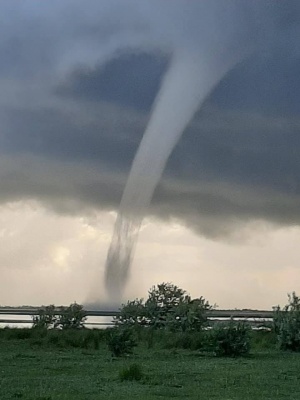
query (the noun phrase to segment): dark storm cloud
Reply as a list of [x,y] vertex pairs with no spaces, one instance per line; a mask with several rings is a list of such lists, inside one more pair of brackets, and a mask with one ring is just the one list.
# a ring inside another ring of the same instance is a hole
[[262,54],[251,59],[241,65],[226,78],[216,89],[213,96],[213,101],[221,107],[229,109],[235,109],[259,112],[264,114],[283,115],[297,115],[300,111],[299,96],[300,78],[299,74],[300,66],[300,53],[295,53],[281,48],[266,57]]
[[166,70],[167,62],[167,57],[162,55],[142,53],[126,53],[108,62],[103,66],[89,70],[84,69],[73,72],[68,82],[57,89],[57,94],[81,98],[92,101],[106,101],[116,103],[125,107],[132,107],[141,111],[149,111],[152,105],[159,88],[163,75]]
[[[74,213],[93,208],[117,209],[130,165],[148,120],[150,110],[168,61],[169,55],[175,45],[197,45],[200,30],[195,13],[199,7],[198,2],[192,2],[188,10],[184,2],[176,1],[169,15],[167,3],[148,2],[90,1],[86,8],[79,2],[64,1],[49,3],[25,1],[20,10],[10,2],[1,2],[0,77],[1,92],[0,99],[1,130],[0,135],[0,198],[2,202],[25,198],[38,198],[57,211]],[[297,31],[300,23],[298,2],[266,2],[269,8],[279,7],[273,20],[265,19],[272,29],[273,40],[270,45],[240,64],[224,78],[195,117],[170,158],[162,181],[156,192],[150,213],[163,218],[177,218],[194,229],[210,235],[226,235],[232,227],[253,219],[264,219],[282,224],[298,224],[300,220],[300,163],[299,159],[300,137],[299,101],[300,97],[300,56]],[[180,32],[181,15],[184,21],[191,20]]]
[[[109,165],[112,167],[129,166],[129,160],[133,157],[137,144],[126,138],[140,136],[140,129],[144,126],[142,118],[133,118],[128,120],[128,112],[126,116],[115,107],[112,113],[111,108],[99,105],[93,116],[85,122],[83,114],[68,113],[67,111],[46,108],[33,110],[29,109],[19,109],[15,108],[7,110],[3,113],[3,120],[1,153],[12,154],[26,153],[42,156],[48,159],[71,161]],[[106,118],[102,118],[102,113],[106,113]],[[115,113],[123,114],[115,118]],[[96,115],[100,110],[100,116]],[[118,135],[121,129],[122,133]]]
[[[206,173],[236,182],[276,187],[281,190],[286,190],[290,187],[294,188],[298,186],[300,166],[298,154],[300,143],[300,122],[299,118],[300,78],[298,73],[300,65],[300,58],[279,59],[279,53],[271,57],[251,60],[239,66],[224,79],[209,98],[192,125],[182,139],[170,160],[171,165],[173,158],[178,160],[183,159],[193,161],[195,167],[194,171],[187,171],[186,178],[197,171],[202,170],[202,174]],[[180,157],[180,147],[186,155]],[[172,167],[176,169],[176,161]]]

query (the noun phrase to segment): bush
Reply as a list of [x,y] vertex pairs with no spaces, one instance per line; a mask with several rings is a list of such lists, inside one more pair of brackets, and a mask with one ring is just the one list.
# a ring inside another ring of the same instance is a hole
[[108,347],[111,352],[113,356],[118,357],[130,354],[133,352],[133,349],[137,344],[133,336],[133,331],[127,328],[116,327],[109,330],[107,341]]
[[126,380],[133,381],[137,381],[141,380],[144,374],[143,374],[141,366],[138,364],[133,364],[128,367],[125,367],[119,371],[119,376],[121,380],[122,381]]
[[208,333],[209,340],[208,341],[210,349],[214,352],[216,356],[228,356],[233,357],[247,355],[250,350],[250,327],[243,322],[230,321],[229,323],[219,324],[214,326]]
[[278,306],[274,308],[274,315],[273,320],[275,333],[277,334],[278,342],[280,349],[285,350],[300,351],[300,298],[293,291],[292,295],[288,295],[288,304],[282,309]]

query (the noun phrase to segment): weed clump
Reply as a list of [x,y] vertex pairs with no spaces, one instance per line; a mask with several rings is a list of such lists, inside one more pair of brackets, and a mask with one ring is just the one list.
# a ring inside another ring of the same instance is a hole
[[142,379],[144,375],[142,369],[140,365],[135,363],[127,367],[122,368],[119,372],[119,377],[121,381],[127,380],[128,381],[138,381]]

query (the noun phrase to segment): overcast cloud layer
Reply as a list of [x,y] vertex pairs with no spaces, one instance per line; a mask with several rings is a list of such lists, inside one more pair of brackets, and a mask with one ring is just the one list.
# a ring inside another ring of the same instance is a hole
[[[96,209],[116,210],[132,160],[149,117],[151,106],[173,50],[182,47],[199,45],[206,28],[198,24],[206,1],[174,1],[171,8],[168,1],[62,1],[42,2],[26,0],[21,2],[2,1],[0,5],[0,116],[1,120],[0,143],[0,199],[1,203],[28,198],[38,199],[59,213],[76,214],[83,210]],[[161,218],[174,218],[205,235],[220,236],[230,233],[231,229],[253,219],[267,220],[277,224],[294,225],[300,223],[300,161],[299,157],[300,135],[300,60],[299,41],[300,7],[298,1],[265,1],[257,18],[263,21],[265,44],[227,75],[211,95],[192,122],[172,155],[149,212]],[[224,13],[231,2],[217,2]]]

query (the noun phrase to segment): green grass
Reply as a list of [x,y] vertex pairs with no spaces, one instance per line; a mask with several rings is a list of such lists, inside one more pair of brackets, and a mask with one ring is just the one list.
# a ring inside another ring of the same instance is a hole
[[[146,344],[139,344],[131,356],[116,358],[112,357],[104,340],[104,334],[100,334],[96,347],[92,344],[94,340],[84,342],[86,333],[79,332],[80,339],[76,340],[76,333],[71,341],[72,333],[68,333],[65,339],[54,339],[33,337],[28,333],[0,332],[0,399],[46,400],[65,399],[75,400],[120,399],[180,399],[237,400],[300,399],[300,354],[280,352],[271,345],[273,338],[262,334],[263,341],[256,337],[253,339],[254,347],[251,355],[246,358],[217,358],[210,355],[203,355],[198,350],[166,349],[155,345],[149,349]],[[122,378],[122,371],[129,369],[133,365],[138,365],[143,372],[139,380],[127,380]],[[63,333],[57,331],[53,337]],[[82,348],[78,344],[83,344]]]

